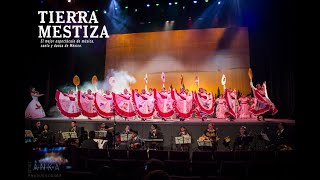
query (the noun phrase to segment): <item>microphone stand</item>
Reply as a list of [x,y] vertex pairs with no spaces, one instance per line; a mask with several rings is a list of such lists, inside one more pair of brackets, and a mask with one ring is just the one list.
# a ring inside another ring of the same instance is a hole
[[173,149],[173,136],[171,136],[171,152]]
[[116,124],[115,115],[115,111],[113,108],[113,115],[114,119],[113,126],[113,146],[115,150],[116,148],[116,140],[115,136],[116,132]]

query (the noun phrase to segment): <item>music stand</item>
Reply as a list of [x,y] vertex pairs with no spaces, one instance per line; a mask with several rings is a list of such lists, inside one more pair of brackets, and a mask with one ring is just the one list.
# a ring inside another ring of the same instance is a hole
[[261,133],[262,138],[266,141],[270,141],[270,140],[266,133]]
[[191,144],[191,137],[189,136],[178,136],[180,137],[175,137],[175,141],[176,145],[179,144]]
[[207,140],[201,141],[197,140],[198,146],[203,147],[212,147],[212,143],[211,140]]
[[62,135],[63,139],[72,139],[77,138],[77,133],[75,132],[62,132]]
[[95,131],[95,138],[100,139],[105,138],[107,134],[107,131]]
[[124,142],[130,140],[132,138],[132,134],[120,134],[120,138],[121,142]]

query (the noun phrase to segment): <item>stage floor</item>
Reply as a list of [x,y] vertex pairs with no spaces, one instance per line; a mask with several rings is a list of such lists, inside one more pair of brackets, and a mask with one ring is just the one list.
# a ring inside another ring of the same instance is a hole
[[190,118],[183,120],[185,121],[181,121],[178,119],[166,119],[168,120],[164,121],[161,119],[156,118],[152,119],[148,119],[145,121],[141,121],[143,120],[136,118],[138,119],[131,118],[124,120],[125,119],[118,116],[114,117],[113,117],[108,120],[104,118],[98,117],[97,117],[90,119],[84,116],[79,116],[79,117],[72,119],[71,119],[64,117],[49,117],[38,119],[36,120],[45,121],[69,121],[69,122],[74,120],[78,122],[113,122],[115,121],[121,123],[162,123],[166,124],[177,123],[199,123],[203,124],[204,123],[206,124],[210,122],[217,123],[269,123],[277,123],[284,122],[290,124],[295,124],[295,120],[289,119],[283,119],[267,118],[263,121],[259,121],[256,119],[236,119],[233,121],[229,121],[225,119],[213,118],[209,118],[205,121],[201,121],[201,119],[197,118]]

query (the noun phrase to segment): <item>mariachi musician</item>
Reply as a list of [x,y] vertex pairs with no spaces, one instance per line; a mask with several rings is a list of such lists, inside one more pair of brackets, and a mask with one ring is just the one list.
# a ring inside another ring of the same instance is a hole
[[200,141],[207,140],[211,140],[212,146],[212,150],[215,151],[217,150],[218,143],[219,137],[217,135],[217,128],[214,128],[214,123],[209,123],[207,128],[204,132],[203,134],[199,139]]
[[142,141],[138,135],[138,131],[133,130],[132,132],[132,136],[131,139],[128,140],[127,145],[128,149],[132,150],[136,150],[141,148],[142,146]]

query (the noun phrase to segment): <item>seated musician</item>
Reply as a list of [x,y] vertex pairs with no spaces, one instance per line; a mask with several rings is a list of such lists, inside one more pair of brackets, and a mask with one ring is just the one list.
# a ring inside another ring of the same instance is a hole
[[89,139],[87,139],[82,142],[80,147],[83,148],[94,149],[98,149],[98,143],[94,141],[95,135],[95,131],[90,131],[89,134]]
[[54,133],[49,129],[49,125],[47,124],[46,123],[43,127],[44,129],[41,134],[41,138],[40,139],[41,143],[47,144],[48,145],[52,145],[54,142]]
[[[181,126],[180,128],[180,132],[178,134],[178,138],[179,136],[182,137],[187,137],[191,138],[191,136],[188,131],[186,127],[185,126]],[[178,144],[178,147],[176,148],[180,148],[183,152],[185,150],[189,150],[190,148],[190,144]]]
[[203,135],[198,139],[211,140],[212,144],[212,149],[213,151],[217,150],[218,143],[217,145],[217,143],[219,139],[217,135],[217,130],[218,129],[214,128],[214,123],[210,123],[209,122],[208,127],[204,132]]
[[131,139],[128,140],[127,145],[128,149],[132,150],[136,150],[141,148],[142,146],[142,141],[138,135],[138,131],[132,131],[132,135]]
[[32,131],[34,138],[40,138],[41,136],[42,130],[43,132],[43,127],[41,127],[41,123],[42,122],[38,121],[34,124],[36,125],[32,128]]
[[127,149],[127,140],[121,139],[121,134],[122,136],[124,135],[128,135],[124,137],[126,138],[125,139],[131,138],[130,137],[132,133],[132,130],[129,125],[126,125],[124,131],[120,132],[118,132],[116,137],[117,141],[116,142],[119,147],[119,149]]
[[[163,136],[160,130],[159,131],[159,127],[155,124],[152,124],[150,128],[149,135],[149,137],[147,138],[152,139],[163,139]],[[162,144],[164,143],[160,142],[151,142],[150,147],[150,148],[155,149],[162,149]]]
[[236,151],[234,150],[243,151],[248,150],[249,146],[249,142],[251,138],[248,135],[247,130],[245,126],[241,126],[239,132],[239,133],[236,138],[234,142],[233,150]]
[[78,147],[79,145],[79,139],[81,136],[81,132],[80,127],[77,126],[77,122],[76,121],[72,121],[71,124],[71,129],[70,127],[69,132],[75,132],[77,136],[77,138],[74,138],[64,139],[64,143],[66,144],[73,145]]
[[103,140],[107,140],[107,142],[104,146],[103,149],[109,149],[113,147],[113,132],[112,134],[113,127],[110,127],[105,124],[106,123],[101,123],[98,129],[98,131],[107,131],[107,133],[105,137],[102,137]]

